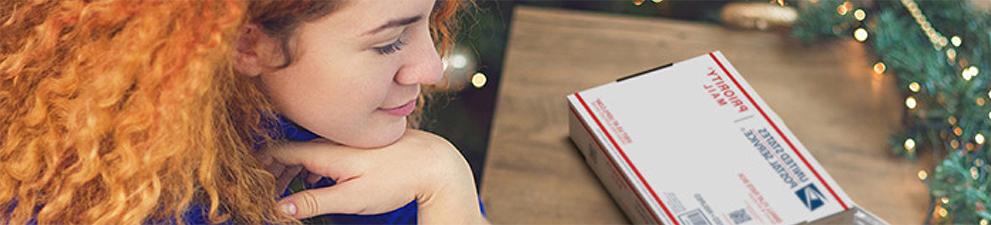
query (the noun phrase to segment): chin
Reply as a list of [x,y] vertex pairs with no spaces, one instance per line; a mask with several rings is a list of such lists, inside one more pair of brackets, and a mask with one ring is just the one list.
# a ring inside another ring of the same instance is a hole
[[346,140],[336,141],[337,143],[351,147],[371,149],[387,146],[396,142],[404,135],[407,129],[406,120],[404,119],[400,121],[377,127],[362,127],[361,131],[353,132],[349,132],[350,135],[356,135],[355,137],[349,138]]

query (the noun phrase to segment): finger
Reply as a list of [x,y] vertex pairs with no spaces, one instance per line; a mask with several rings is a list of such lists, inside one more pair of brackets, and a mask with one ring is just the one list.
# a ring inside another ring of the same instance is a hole
[[373,202],[368,198],[359,196],[373,196],[352,183],[342,183],[340,184],[323,188],[311,189],[296,193],[286,197],[279,201],[280,208],[286,213],[298,219],[304,219],[319,215],[334,213],[355,214],[364,214],[381,213],[379,212],[371,212],[367,210]]
[[365,151],[328,143],[294,142],[275,148],[269,149],[268,152],[278,164],[285,164],[291,166],[300,165],[312,173],[333,178],[353,173],[356,164],[367,160],[348,160]]
[[312,174],[310,174],[307,175],[306,180],[307,183],[312,184],[316,183],[322,179],[323,177],[319,175],[310,173]]
[[304,169],[300,166],[290,167],[286,168],[282,174],[277,177],[276,186],[279,193],[286,190],[291,182],[296,178],[300,171]]
[[286,165],[277,162],[273,162],[268,165],[265,166],[265,170],[269,172],[274,176],[277,178],[281,176],[285,171]]
[[274,160],[270,155],[266,154],[255,154],[255,157],[259,162],[262,166],[267,166],[271,164]]
[[312,181],[312,177],[315,176],[319,176],[304,169],[300,174],[299,176],[302,177],[307,184],[312,184],[316,182],[314,181]]
[[284,171],[281,176],[289,178],[290,180],[294,179],[299,176],[299,174],[305,169],[301,166],[288,166]]

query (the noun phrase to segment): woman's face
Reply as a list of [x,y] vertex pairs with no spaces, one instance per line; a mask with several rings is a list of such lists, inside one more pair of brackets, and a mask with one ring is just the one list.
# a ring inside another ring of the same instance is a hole
[[344,145],[367,148],[383,146],[398,140],[407,127],[406,117],[416,108],[416,102],[421,90],[420,85],[433,83],[441,79],[442,65],[429,31],[428,21],[435,0],[404,0],[400,1],[348,1],[340,8],[318,20],[302,24],[297,30],[290,45],[296,54],[293,62],[287,68],[261,73],[261,80],[279,112],[299,125],[323,137]]

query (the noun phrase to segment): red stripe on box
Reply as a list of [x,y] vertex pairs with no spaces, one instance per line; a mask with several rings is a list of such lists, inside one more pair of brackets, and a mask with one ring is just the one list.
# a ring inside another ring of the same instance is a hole
[[642,175],[639,171],[629,159],[628,157],[622,149],[613,138],[608,131],[602,124],[595,114],[586,103],[582,97],[581,97],[580,93],[577,92],[574,94],[579,101],[596,123],[598,126],[606,136],[607,138],[617,150],[620,154],[628,166],[632,169],[639,180],[648,190],[652,196],[658,203],[662,208],[670,220],[676,225],[680,225],[679,221],[676,220],[673,215],[663,202],[658,196],[651,186],[647,183]]
[[768,116],[764,111],[754,100],[749,94],[738,82],[735,78],[725,67],[721,62],[714,54],[710,52],[709,55],[732,81],[736,86],[747,98],[751,103],[760,113],[763,117],[772,127],[785,141],[797,156],[798,155],[801,160],[813,173],[820,182],[840,204],[845,211],[849,208],[844,201],[839,197],[833,189],[821,176],[815,168],[813,168],[806,158],[798,151],[788,137],[784,135],[782,131],[778,127]]
[[[617,163],[610,156],[606,151],[604,146],[593,133],[591,129],[587,124],[583,118],[575,111],[574,107],[569,107],[569,109],[575,116],[584,128],[588,133],[593,142],[597,145],[599,149],[605,157],[607,162],[611,165],[613,172],[622,177],[620,177],[625,183],[630,190],[636,190],[635,186],[627,179],[625,177],[618,169]],[[634,194],[642,205],[648,206],[646,200],[638,193]],[[657,224],[663,224],[660,219],[655,213],[648,212],[653,219]]]

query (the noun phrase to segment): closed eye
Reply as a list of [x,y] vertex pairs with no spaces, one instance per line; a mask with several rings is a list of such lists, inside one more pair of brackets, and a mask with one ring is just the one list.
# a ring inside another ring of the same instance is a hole
[[397,52],[401,50],[407,44],[405,40],[406,34],[406,29],[404,29],[397,39],[393,42],[384,46],[374,47],[373,48],[376,52],[382,55],[389,55]]
[[397,39],[396,41],[390,44],[384,46],[378,47],[374,47],[374,48],[379,54],[383,55],[387,55],[392,54],[401,50],[402,50],[402,48],[406,43],[401,39]]

